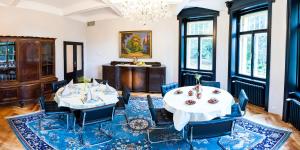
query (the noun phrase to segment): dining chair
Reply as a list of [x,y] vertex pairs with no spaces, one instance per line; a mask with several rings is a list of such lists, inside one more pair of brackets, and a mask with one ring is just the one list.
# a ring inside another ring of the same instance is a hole
[[[69,119],[70,109],[65,107],[58,107],[58,104],[54,101],[45,101],[45,97],[44,96],[40,96],[42,97],[39,97],[39,101],[41,110],[44,111],[45,115],[46,115],[45,117],[40,119],[39,122],[39,127],[41,131],[42,129],[42,120],[45,119],[49,118],[53,116],[58,116],[65,115],[66,117],[67,127],[67,131],[69,127]],[[49,129],[52,130],[54,129]]]
[[154,121],[155,127],[152,127],[147,130],[148,140],[151,144],[154,143],[158,143],[170,141],[175,141],[182,140],[184,137],[184,130],[182,130],[182,135],[183,137],[179,139],[179,138],[168,139],[166,140],[152,141],[151,139],[151,135],[150,130],[163,130],[172,128],[174,124],[173,121],[173,114],[169,112],[163,108],[154,108],[153,102],[151,96],[149,95],[147,95],[147,98],[149,109],[151,116],[153,123]]
[[109,137],[108,140],[106,140],[92,144],[90,145],[98,145],[106,143],[111,141],[112,139],[112,131],[111,133],[107,133],[103,128],[102,124],[107,122],[111,122],[112,121],[114,116],[115,104],[109,104],[111,105],[107,105],[93,108],[88,109],[84,109],[79,111],[75,114],[77,123],[80,127],[79,136],[81,146],[82,145],[86,145],[86,142],[84,137],[85,135],[85,127],[88,125],[100,124],[98,128],[100,132],[101,132],[108,137]]
[[98,79],[93,79],[95,80],[100,84],[108,84],[108,80]]
[[216,88],[220,88],[220,82],[212,81],[201,81],[201,85],[206,86],[215,87]]
[[122,92],[122,96],[118,97],[119,100],[116,105],[116,109],[120,110],[124,110],[125,111],[124,114],[120,114],[123,115],[124,115],[126,120],[126,123],[128,123],[128,118],[126,114],[126,106],[127,106],[131,95],[130,90],[128,87],[124,86]]
[[168,91],[169,93],[169,91],[179,87],[178,83],[171,83],[169,84],[161,85],[161,90],[162,96],[163,98]]
[[[247,95],[245,91],[243,90],[245,89],[241,89],[240,93],[239,94],[238,100],[239,102],[232,105],[231,110],[231,114],[227,115],[226,116],[226,117],[230,117],[235,118],[242,117],[246,115],[246,107],[248,103],[249,100]],[[245,125],[243,121],[244,120],[240,120],[242,123],[243,128],[245,129]]]
[[52,92],[55,93],[59,90],[58,89],[68,84],[67,80],[60,80],[62,81],[57,81],[52,83]]
[[201,139],[214,138],[218,137],[218,139],[217,144],[221,147],[219,148],[225,149],[220,142],[221,136],[229,135],[232,136],[232,134],[234,127],[235,118],[228,117],[226,118],[222,118],[208,121],[194,122],[189,122],[187,126],[186,125],[187,133],[187,140],[191,147],[192,150],[193,148],[193,147],[192,143],[194,139]]

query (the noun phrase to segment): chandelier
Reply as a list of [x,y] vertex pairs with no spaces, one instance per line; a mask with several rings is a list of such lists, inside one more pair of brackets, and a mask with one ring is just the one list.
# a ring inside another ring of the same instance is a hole
[[137,21],[145,25],[150,22],[154,22],[159,20],[159,19],[167,17],[169,10],[169,6],[167,2],[167,0],[124,0],[120,2],[120,10],[122,14],[125,18],[129,18],[130,20]]

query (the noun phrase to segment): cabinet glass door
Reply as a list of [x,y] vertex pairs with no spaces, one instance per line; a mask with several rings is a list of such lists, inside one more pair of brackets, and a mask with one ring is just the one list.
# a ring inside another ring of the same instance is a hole
[[0,81],[16,80],[16,57],[15,46],[15,42],[0,42]]
[[42,76],[54,75],[54,64],[55,66],[54,61],[54,49],[53,44],[54,46],[53,42],[49,41],[50,42],[41,42],[41,52],[42,58],[41,56],[42,60]]

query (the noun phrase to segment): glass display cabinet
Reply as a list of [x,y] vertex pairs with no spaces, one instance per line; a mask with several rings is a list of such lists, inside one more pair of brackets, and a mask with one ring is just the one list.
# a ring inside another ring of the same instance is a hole
[[0,42],[0,81],[15,80],[16,80],[16,55],[15,46],[15,42]]
[[42,95],[50,97],[52,92],[51,87],[52,83],[58,79],[55,76],[55,39],[53,38],[34,37],[14,36],[0,36],[0,105],[15,103],[19,103],[22,107],[26,103],[32,102],[36,102],[37,98]]

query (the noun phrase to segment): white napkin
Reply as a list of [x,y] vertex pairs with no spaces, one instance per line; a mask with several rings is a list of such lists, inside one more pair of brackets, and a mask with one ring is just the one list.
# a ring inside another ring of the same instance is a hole
[[93,81],[92,86],[98,86],[99,84],[94,78]]
[[67,84],[69,85],[73,85],[73,79]]
[[90,88],[89,87],[87,94],[86,101],[92,100],[92,92]]
[[61,94],[63,96],[68,96],[72,94],[72,92],[68,84],[66,87],[65,85],[65,87]]

